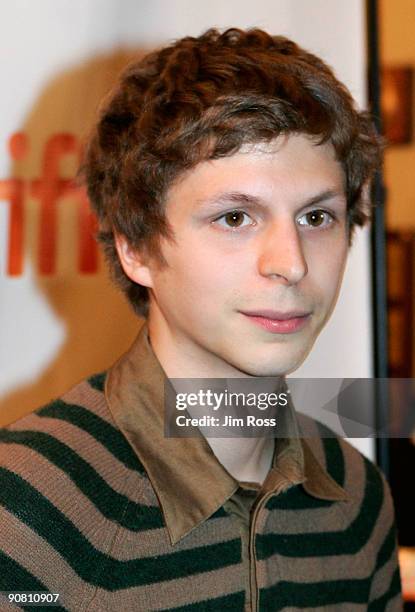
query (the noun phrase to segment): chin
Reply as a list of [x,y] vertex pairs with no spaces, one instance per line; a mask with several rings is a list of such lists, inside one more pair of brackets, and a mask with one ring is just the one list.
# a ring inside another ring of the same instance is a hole
[[305,356],[303,359],[293,362],[277,364],[276,362],[264,364],[259,363],[253,364],[234,365],[242,372],[250,376],[261,377],[280,377],[289,374],[299,368],[305,358]]
[[247,375],[259,377],[281,377],[292,373],[300,367],[309,353],[309,350],[293,355],[284,357],[278,356],[272,357],[268,356],[266,360],[259,357],[243,363],[234,363],[234,366]]

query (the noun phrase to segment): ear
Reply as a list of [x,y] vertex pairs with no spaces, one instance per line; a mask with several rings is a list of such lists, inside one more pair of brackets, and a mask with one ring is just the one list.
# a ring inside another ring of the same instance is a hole
[[149,257],[143,253],[133,249],[127,241],[125,237],[121,235],[117,235],[115,238],[115,243],[119,259],[125,273],[130,279],[139,284],[149,288],[153,287],[152,275],[148,263]]
[[361,191],[361,199],[364,205],[369,207],[371,202],[371,194],[372,180],[367,180],[363,183]]

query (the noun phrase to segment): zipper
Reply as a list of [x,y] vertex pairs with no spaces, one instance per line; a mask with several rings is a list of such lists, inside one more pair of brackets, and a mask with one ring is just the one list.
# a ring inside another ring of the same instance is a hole
[[250,596],[251,612],[258,612],[259,596],[259,591],[257,583],[256,568],[255,542],[256,526],[257,518],[259,513],[264,507],[267,502],[276,492],[269,492],[260,499],[258,504],[254,508],[250,523],[249,546],[250,574]]

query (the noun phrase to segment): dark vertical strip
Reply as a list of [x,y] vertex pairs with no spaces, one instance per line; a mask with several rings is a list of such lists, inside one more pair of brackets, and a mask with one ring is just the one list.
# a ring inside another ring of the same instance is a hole
[[[385,219],[385,189],[380,171],[375,178],[373,186],[372,198],[376,206],[374,210],[371,236],[372,270],[373,288],[372,286],[374,326],[373,332],[374,342],[374,377],[379,378],[388,378],[387,305]],[[378,5],[377,0],[367,0],[367,22],[369,97],[369,103],[378,131],[381,132],[380,87],[379,46]],[[376,392],[375,405],[378,424],[384,424],[389,422],[387,385],[375,385]],[[377,461],[387,477],[389,476],[389,439],[384,435],[377,439],[376,449],[377,453]]]

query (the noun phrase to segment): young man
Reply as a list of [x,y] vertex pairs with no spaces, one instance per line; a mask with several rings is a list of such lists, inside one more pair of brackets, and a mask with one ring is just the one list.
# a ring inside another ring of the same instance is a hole
[[166,437],[164,433],[164,391],[166,378],[257,380],[259,376],[279,378],[296,369],[306,357],[335,304],[354,227],[365,222],[368,185],[379,160],[379,142],[366,115],[356,110],[349,94],[323,62],[286,39],[257,31],[232,30],[183,39],[130,66],[104,105],[88,147],[84,170],[90,198],[100,222],[100,236],[116,279],[137,312],[147,319],[133,347],[106,373],[89,378],[59,399],[1,432],[1,590],[59,593],[61,605],[70,610],[400,610],[401,606],[393,510],[388,486],[378,469],[343,440],[323,435],[323,429],[309,420],[314,436],[301,437],[296,417],[290,410],[283,413],[287,436],[243,438]]

